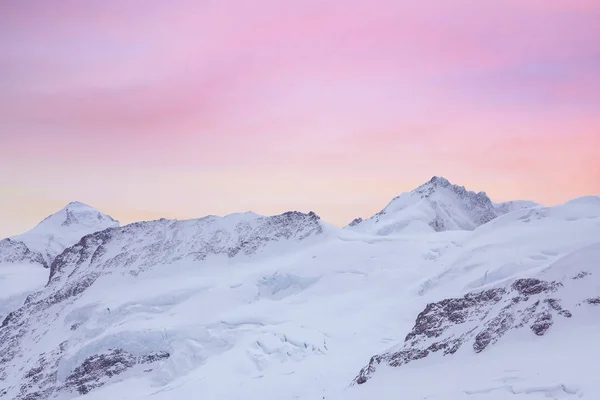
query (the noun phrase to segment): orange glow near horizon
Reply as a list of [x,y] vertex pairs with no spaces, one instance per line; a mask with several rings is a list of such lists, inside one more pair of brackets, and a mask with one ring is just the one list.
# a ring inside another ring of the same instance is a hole
[[251,210],[266,215],[293,209],[316,212],[326,221],[339,225],[377,212],[401,192],[410,190],[438,174],[471,190],[486,191],[494,201],[526,199],[554,205],[582,195],[600,195],[600,52],[600,2],[583,0],[509,0],[493,2],[466,0],[419,2],[372,0],[280,2],[273,0],[215,2],[139,0],[91,2],[38,0],[0,3],[0,238],[23,232],[73,199],[85,202],[123,222],[160,218],[190,218]]

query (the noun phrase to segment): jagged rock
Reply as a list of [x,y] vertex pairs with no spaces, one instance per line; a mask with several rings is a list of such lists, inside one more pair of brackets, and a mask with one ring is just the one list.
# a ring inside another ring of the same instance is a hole
[[363,219],[359,217],[360,218],[357,218],[352,221],[348,224],[348,227],[352,227],[357,225],[361,223],[363,220]]
[[546,282],[538,279],[528,278],[526,279],[519,279],[513,283],[512,288],[522,295],[529,296],[537,294],[544,292],[554,291],[562,284],[554,282]]
[[33,252],[27,247],[25,243],[16,240],[8,239],[0,240],[0,263],[36,263],[48,269],[48,265],[40,253]]
[[[471,342],[474,352],[479,353],[502,338],[509,330],[529,326],[533,333],[539,336],[544,335],[553,324],[554,314],[568,319],[572,316],[571,312],[563,309],[558,298],[546,297],[562,288],[562,283],[531,278],[523,278],[515,281],[508,287],[501,287],[467,294],[461,298],[446,299],[435,303],[430,303],[418,316],[412,329],[407,335],[401,348],[372,357],[368,365],[362,369],[353,382],[357,384],[364,384],[376,370],[377,365],[384,363],[395,368],[428,356],[433,353],[441,352],[445,355],[454,353],[464,345]],[[457,331],[454,326],[464,327]]]
[[590,275],[592,274],[586,271],[581,271],[576,275],[571,278],[571,279],[575,280],[580,279],[586,278],[585,277]]
[[105,353],[96,355],[89,357],[68,376],[65,381],[63,388],[67,390],[76,389],[79,394],[86,394],[92,390],[105,384],[108,379],[120,374],[133,367],[137,364],[150,364],[170,357],[169,352],[159,352],[137,357],[121,349],[110,349]]

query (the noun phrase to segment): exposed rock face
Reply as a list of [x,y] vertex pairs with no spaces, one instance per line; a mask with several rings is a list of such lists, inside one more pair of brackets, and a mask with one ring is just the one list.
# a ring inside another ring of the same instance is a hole
[[113,228],[84,237],[79,243],[59,255],[51,266],[50,280],[54,279],[58,272],[68,266],[76,268],[85,263],[94,264],[96,271],[135,266],[130,272],[134,273],[157,264],[165,264],[187,258],[201,261],[212,255],[223,255],[232,258],[240,254],[250,256],[257,253],[269,243],[281,241],[300,241],[323,232],[319,217],[314,213],[289,212],[272,217],[256,217],[252,215],[242,215],[236,221],[233,215],[224,218],[206,217],[198,220],[178,221],[163,220],[131,224],[119,229]]
[[[444,178],[434,176],[431,180],[413,191],[413,193],[420,195],[421,199],[434,198],[434,194],[442,188],[453,194],[461,202],[463,206],[469,213],[477,226],[484,224],[494,219],[498,216],[493,204],[485,192],[477,192],[469,191],[463,186],[454,185]],[[439,202],[435,200],[432,203],[435,208],[439,208],[441,212],[429,223],[437,231],[444,231],[453,228],[446,226],[444,219],[445,204]]]
[[122,373],[138,364],[150,364],[170,357],[168,352],[159,352],[137,357],[121,349],[110,349],[105,353],[89,357],[68,376],[65,381],[64,388],[69,389],[75,388],[79,394],[85,394],[95,388],[102,386],[106,381],[112,377]]
[[580,272],[571,278],[572,279],[576,280],[577,279],[582,279],[592,274],[586,271],[582,271]]
[[80,394],[85,394],[94,389],[103,385],[111,378],[137,365],[148,365],[169,358],[170,354],[166,352],[158,352],[136,357],[121,349],[110,349],[104,353],[88,357],[69,374],[61,386],[57,386],[57,370],[61,355],[68,348],[68,342],[62,342],[58,349],[48,354],[41,354],[36,363],[23,375],[23,383],[19,389],[19,393],[16,398],[25,400],[36,399],[45,399],[53,397],[56,393],[61,391],[76,392]]
[[24,374],[20,388],[16,399],[31,400],[45,399],[49,398],[55,393],[57,376],[56,370],[58,367],[60,357],[67,348],[68,342],[64,341],[57,348],[48,354],[44,353],[39,354],[39,357],[33,366]]
[[[319,216],[313,213],[288,212],[274,217],[260,217],[253,214],[234,215],[222,218],[212,217],[188,221],[158,221],[132,224],[121,228],[112,228],[85,236],[75,245],[56,257],[50,268],[50,281],[43,290],[28,296],[23,306],[9,313],[0,326],[0,381],[6,381],[9,374],[12,382],[20,382],[18,386],[7,387],[0,391],[0,398],[20,399],[48,399],[63,393],[67,397],[76,393],[85,394],[139,365],[163,362],[171,356],[172,349],[164,348],[136,354],[126,348],[110,345],[93,345],[93,353],[78,363],[71,358],[66,361],[71,335],[75,338],[85,320],[65,321],[66,314],[81,295],[99,280],[108,275],[119,273],[135,276],[147,269],[154,268],[181,260],[200,263],[208,257],[247,257],[256,255],[269,246],[294,244],[324,232]],[[53,344],[56,328],[70,333]],[[140,341],[138,348],[145,349],[144,338],[137,336],[129,340]],[[41,352],[34,345],[42,340],[46,342]],[[63,379],[57,376],[62,367]],[[168,342],[161,342],[160,346],[168,346]],[[136,343],[127,342],[136,349]]]
[[0,263],[37,263],[47,268],[48,266],[41,254],[32,251],[22,242],[9,239],[0,240]]
[[347,227],[351,227],[355,226],[359,224],[363,221],[363,219],[359,217],[360,218],[357,218],[350,222]]
[[[551,328],[557,318],[572,318],[572,312],[561,305],[560,294],[564,283],[530,278],[516,280],[509,287],[500,287],[467,294],[461,298],[452,298],[429,304],[418,316],[413,328],[406,337],[402,345],[382,354],[372,357],[368,365],[361,370],[353,383],[360,384],[367,382],[375,372],[378,365],[385,364],[394,367],[399,367],[410,362],[429,356],[440,351],[444,355],[453,354],[464,346],[470,345],[474,352],[479,353],[498,341],[509,331],[514,329],[529,328],[535,335],[542,336]],[[589,275],[582,274],[580,280]]]

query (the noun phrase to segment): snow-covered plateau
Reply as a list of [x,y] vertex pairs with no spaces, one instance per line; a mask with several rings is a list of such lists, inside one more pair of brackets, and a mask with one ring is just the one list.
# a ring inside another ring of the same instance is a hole
[[525,201],[494,204],[484,192],[474,193],[437,176],[413,191],[399,196],[373,218],[357,219],[343,229],[329,225],[313,213],[290,212],[268,217],[248,213],[183,221],[163,220],[119,226],[114,219],[82,203],[72,203],[27,233],[0,242],[0,398],[24,400],[65,399],[211,399],[312,400],[405,399],[409,400],[600,399],[600,341],[600,197],[583,197],[552,208]]

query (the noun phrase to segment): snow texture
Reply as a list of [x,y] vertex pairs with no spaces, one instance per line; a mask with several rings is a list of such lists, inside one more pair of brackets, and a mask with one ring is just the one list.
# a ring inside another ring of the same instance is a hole
[[14,237],[11,239],[22,242],[32,251],[41,254],[47,265],[51,265],[55,257],[61,253],[68,247],[75,245],[83,236],[112,227],[119,226],[119,222],[110,217],[87,205],[79,202],[71,202],[64,208],[56,213],[49,216],[28,232]]
[[[40,260],[12,241],[0,245],[13,249],[0,266],[0,282],[13,275],[14,293],[24,293],[24,286],[36,287],[24,302],[12,304],[0,327],[0,399],[195,399],[325,399],[329,400],[388,399],[479,400],[528,399],[599,399],[600,391],[596,367],[600,354],[600,197],[589,196],[551,208],[528,202],[493,203],[485,194],[470,192],[441,178],[435,178],[414,191],[397,197],[382,213],[341,230],[328,225],[313,213],[290,212],[268,218],[249,213],[184,221],[142,222],[86,234],[56,256],[49,269],[40,268]],[[45,271],[48,284],[43,288],[26,274],[31,270]]]

